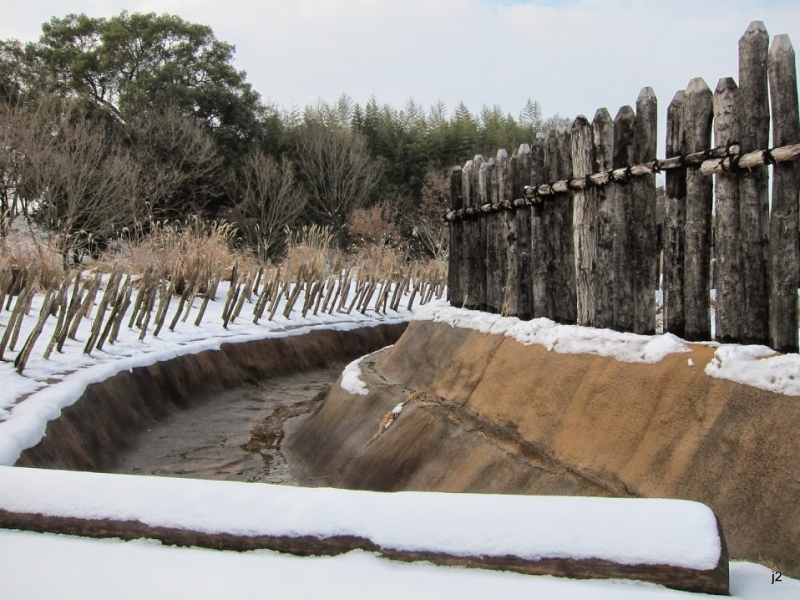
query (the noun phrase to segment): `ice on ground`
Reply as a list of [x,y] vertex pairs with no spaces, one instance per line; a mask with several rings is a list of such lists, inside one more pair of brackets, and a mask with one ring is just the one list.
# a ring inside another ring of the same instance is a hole
[[355,536],[367,539],[381,547],[405,551],[428,551],[464,556],[515,556],[525,559],[557,558],[602,559],[624,564],[663,564],[703,570],[715,569],[720,557],[721,545],[714,513],[705,505],[685,500],[527,496],[406,492],[386,493],[241,483],[0,467],[0,510],[87,519],[137,520],[148,525],[247,536]]

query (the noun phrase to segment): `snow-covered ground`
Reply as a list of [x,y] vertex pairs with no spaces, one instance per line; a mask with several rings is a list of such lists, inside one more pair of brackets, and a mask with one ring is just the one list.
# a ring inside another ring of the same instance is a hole
[[[546,577],[534,577],[505,572],[434,566],[428,563],[401,563],[384,560],[361,550],[334,557],[303,558],[267,551],[240,553],[191,548],[167,547],[152,541],[97,540],[48,534],[0,530],[0,555],[3,567],[2,597],[14,600],[56,598],[63,600],[128,599],[210,600],[297,599],[378,599],[385,600],[434,599],[485,600],[489,598],[516,599],[623,600],[687,600],[716,597],[677,591],[653,585],[629,581],[585,581]],[[783,577],[782,581],[772,584],[770,569],[757,565],[733,562],[731,566],[731,597],[746,600],[796,600],[800,595],[800,582]]]
[[[17,373],[11,362],[0,362],[0,461],[0,465],[13,465],[22,450],[34,446],[44,435],[47,422],[58,417],[61,409],[74,403],[89,384],[103,380],[121,371],[152,364],[181,355],[219,348],[221,344],[274,337],[301,335],[315,328],[350,329],[378,324],[408,321],[418,307],[419,293],[409,312],[406,299],[401,300],[399,311],[381,315],[370,309],[363,315],[354,308],[351,314],[339,313],[313,315],[310,310],[304,318],[300,313],[304,298],[302,292],[289,318],[283,316],[284,299],[280,303],[273,320],[269,322],[266,313],[257,325],[252,322],[252,305],[245,305],[238,319],[223,330],[221,317],[229,284],[224,282],[219,285],[216,301],[209,302],[200,326],[193,325],[202,299],[195,299],[193,311],[186,322],[180,321],[173,332],[165,326],[156,338],[152,336],[153,327],[142,341],[138,340],[140,330],[126,328],[127,318],[123,322],[119,338],[114,345],[106,343],[102,350],[94,349],[90,356],[82,353],[93,319],[86,318],[82,321],[75,340],[67,340],[63,353],[53,352],[47,361],[42,355],[55,327],[55,317],[48,320],[23,374]],[[43,295],[36,295],[30,316],[24,320],[17,351],[35,324],[43,299]],[[0,315],[0,332],[5,326],[11,313],[3,311]],[[165,323],[170,322],[179,304],[173,300]],[[6,352],[6,359],[13,361],[16,352]]]
[[[427,563],[398,564],[358,551],[332,558],[302,558],[263,551],[240,553],[167,547],[152,541],[94,540],[55,535],[0,530],[1,598],[367,598],[474,598],[690,598],[698,596],[652,585],[623,581],[580,581],[457,568],[435,567]],[[404,503],[402,495],[368,494],[363,497],[390,497],[378,512],[362,508],[369,502],[336,496],[353,492],[276,488],[262,485],[34,471],[2,466],[0,473],[2,508],[53,514],[99,514],[121,519],[176,515],[218,532],[228,527],[257,528],[265,524],[327,535],[345,525],[400,545],[405,538],[417,545],[455,543],[491,553],[491,545],[515,544],[520,552],[542,553],[542,542],[576,556],[595,538],[568,526],[552,527],[556,519],[535,519],[517,515],[517,520],[491,526],[473,516],[454,541],[436,529],[447,525],[451,510],[436,504],[436,494],[415,494],[422,500]],[[83,323],[76,342],[68,340],[65,352],[44,360],[40,353],[53,331],[50,320],[22,376],[8,363],[0,364],[0,464],[12,465],[21,450],[41,439],[46,422],[79,397],[86,385],[123,370],[233,342],[279,335],[299,335],[314,327],[349,328],[409,319],[415,310],[382,316],[374,313],[283,318],[280,308],[276,320],[253,325],[247,311],[224,331],[220,317],[226,289],[221,285],[217,302],[210,303],[201,327],[193,326],[194,314],[174,331],[138,341],[138,331],[123,329],[118,343],[86,356],[82,352],[90,321]],[[649,337],[558,325],[543,319],[527,322],[448,307],[437,301],[418,311],[416,317],[511,336],[525,344],[540,344],[555,352],[585,352],[637,362],[654,362],[674,352],[687,352],[690,346],[674,336]],[[692,515],[693,531],[679,530],[647,515],[648,508],[602,513],[604,499],[564,499],[550,508],[562,511],[563,523],[597,524],[599,534],[624,536],[599,546],[633,560],[669,556],[698,564],[709,551],[708,534],[696,543],[704,522],[702,511]],[[800,356],[770,357],[771,351],[752,347],[720,346],[705,372],[785,394],[800,395]],[[731,563],[731,592],[738,599],[800,598],[800,582],[784,576],[776,583],[771,569],[747,563]],[[521,501],[512,497],[488,496],[475,499],[486,506],[471,509],[473,515],[498,514],[503,520],[516,514],[504,503]],[[623,538],[636,524],[659,529],[658,535]],[[681,550],[666,538],[673,533],[691,546]],[[263,498],[242,503],[238,489],[244,490]],[[690,503],[645,504],[668,511]],[[21,334],[23,340],[36,319],[29,317]],[[240,504],[226,504],[224,498],[239,498]],[[33,308],[37,313],[43,299],[37,296]],[[9,315],[0,313],[0,326],[4,326]],[[360,382],[355,364],[353,387]],[[492,539],[496,527],[505,534]]]
[[[636,363],[657,363],[670,354],[691,352],[689,343],[671,334],[649,336],[571,325],[560,325],[546,318],[522,321],[517,318],[451,307],[444,301],[430,303],[418,309],[414,320],[428,320],[477,331],[508,336],[525,345],[541,345],[549,351],[568,354],[588,354],[611,357],[621,361]],[[711,377],[727,379],[768,391],[793,396],[800,396],[800,354],[781,355],[766,346],[752,345],[720,344],[706,341],[703,345],[716,348],[714,358],[705,368],[705,373]]]

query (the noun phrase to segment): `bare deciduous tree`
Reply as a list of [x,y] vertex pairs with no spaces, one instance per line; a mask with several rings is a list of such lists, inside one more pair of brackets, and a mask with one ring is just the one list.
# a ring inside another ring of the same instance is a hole
[[17,139],[18,149],[24,160],[21,179],[27,205],[32,215],[50,234],[58,237],[58,246],[65,264],[80,251],[92,249],[98,243],[132,222],[135,214],[136,189],[139,176],[139,167],[128,153],[115,142],[100,125],[91,122],[81,111],[71,104],[43,102],[36,110],[28,114],[26,126]]
[[297,162],[300,174],[308,192],[307,215],[314,222],[330,226],[339,238],[345,233],[346,221],[352,210],[364,206],[379,181],[380,171],[370,154],[365,137],[339,127],[322,127],[307,124],[297,135]]
[[256,249],[260,259],[265,260],[272,254],[285,237],[284,229],[293,224],[302,213],[305,207],[305,198],[295,179],[292,163],[285,156],[280,162],[257,149],[247,155],[243,163],[241,177],[237,187],[238,201],[232,211],[231,220],[237,224],[243,236],[245,243]]
[[419,208],[408,219],[412,227],[412,235],[417,239],[424,250],[438,260],[447,260],[449,248],[449,229],[442,217],[447,208],[447,199],[449,191],[449,179],[445,174],[430,170],[426,175],[421,194],[422,198]]
[[178,219],[201,211],[206,200],[213,192],[220,177],[221,160],[211,137],[196,120],[182,113],[175,106],[160,110],[137,114],[128,121],[126,130],[132,155],[141,168],[139,183],[140,204],[138,208],[140,217],[147,219]]

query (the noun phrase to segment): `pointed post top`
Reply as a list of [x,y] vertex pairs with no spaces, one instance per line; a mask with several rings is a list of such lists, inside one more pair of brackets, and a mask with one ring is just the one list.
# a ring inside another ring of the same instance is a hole
[[724,77],[719,79],[715,92],[717,94],[725,92],[727,90],[733,90],[738,89],[737,83],[733,77]]
[[556,125],[555,129],[557,134],[562,134],[568,131],[569,129],[568,125],[565,122],[561,121]]
[[675,94],[669,106],[679,107],[683,106],[685,93],[683,90],[678,90]]
[[497,152],[496,158],[498,162],[502,160],[508,159],[508,155],[506,150],[501,148]]
[[525,143],[521,143],[518,150],[518,155],[529,154],[531,153],[531,149],[529,144]]
[[706,92],[711,93],[710,88],[702,77],[696,77],[691,80],[688,85],[686,89],[686,94],[693,94],[704,93]]
[[653,89],[653,88],[648,86],[641,89],[640,93],[637,100],[638,101],[648,100],[657,98]]
[[612,120],[609,112],[607,108],[603,107],[604,108],[599,108],[596,112],[594,117],[593,122],[597,123],[598,122],[611,122]]
[[454,174],[462,172],[462,167],[459,165],[457,165],[453,167],[452,172]]
[[770,51],[770,55],[777,55],[783,53],[793,53],[793,46],[788,34],[780,34],[775,36],[774,36]]
[[759,21],[755,20],[750,23],[743,36],[744,37],[761,34],[767,34],[767,31],[763,21]]
[[621,107],[618,112],[615,118],[615,121],[622,119],[626,119],[635,117],[635,112],[630,105],[626,105]]
[[589,127],[589,122],[587,118],[583,115],[578,115],[574,120],[571,127],[573,131],[577,128],[584,127]]

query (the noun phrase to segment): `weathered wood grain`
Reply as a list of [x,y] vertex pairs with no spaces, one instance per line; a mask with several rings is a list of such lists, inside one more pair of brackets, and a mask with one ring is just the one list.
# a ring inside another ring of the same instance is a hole
[[[716,175],[715,256],[714,261],[716,296],[715,327],[715,336],[717,340],[727,343],[738,343],[741,338],[742,305],[744,300],[741,277],[741,254],[739,188],[737,175],[729,172]],[[738,87],[732,77],[720,79],[716,88],[713,101],[714,117],[714,142],[717,146],[727,144],[739,138],[737,114]]]
[[[739,178],[740,221],[742,252],[742,279],[744,286],[743,321],[741,335],[743,343],[767,344],[769,336],[768,279],[768,264],[767,257],[769,233],[768,228],[769,218],[768,173],[765,167],[755,167],[742,172]],[[739,41],[739,79],[741,115],[739,127],[741,151],[747,153],[766,148],[769,143],[769,131],[770,125],[767,68],[769,37],[763,23],[759,21],[753,21]]]
[[[687,199],[686,206],[684,281],[684,295],[686,328],[683,336],[689,341],[706,341],[711,338],[709,302],[710,298],[710,276],[713,188],[713,181],[696,170],[686,170]],[[695,78],[688,85],[684,98],[685,139],[687,152],[695,152],[710,148],[713,111],[713,94],[703,78]]]
[[[796,162],[773,165],[773,180],[769,238],[770,262],[770,347],[782,352],[798,352],[798,301],[797,290],[800,283],[800,240],[798,236],[798,202],[800,198],[800,169]],[[795,53],[788,35],[776,35],[769,53],[769,85],[772,110],[773,146],[778,147],[800,142],[800,124],[798,110],[798,89]]]
[[[656,244],[656,190],[655,175],[638,176],[631,181],[633,237],[634,246],[633,277],[634,311],[633,332],[648,335],[655,333],[655,299],[657,264],[658,259]],[[633,163],[645,163],[655,161],[657,150],[657,99],[652,88],[646,87],[641,90],[636,103],[636,118],[634,130]]]
[[[595,326],[602,328],[613,328],[614,300],[614,255],[613,251],[616,228],[617,215],[616,192],[615,186],[595,187],[594,192],[597,205],[597,261],[595,267],[596,288],[595,293]],[[610,114],[605,107],[597,110],[592,123],[593,151],[593,168],[595,172],[612,170],[613,164],[614,124]]]
[[[597,285],[596,271],[597,259],[597,199],[593,188],[574,191],[573,233],[576,282],[576,308],[577,324],[585,326],[595,326],[596,291]],[[592,127],[585,115],[579,115],[573,122],[571,130],[571,154],[574,176],[578,178],[590,174],[593,169],[593,142]]]
[[[620,331],[632,331],[634,320],[633,279],[634,247],[632,225],[632,198],[630,186],[623,185],[616,188],[617,219],[615,225],[616,232],[613,251],[614,261],[614,305],[613,328]],[[636,115],[632,108],[626,105],[620,108],[615,118],[614,123],[613,164],[615,169],[632,164],[633,156],[633,143]]]

